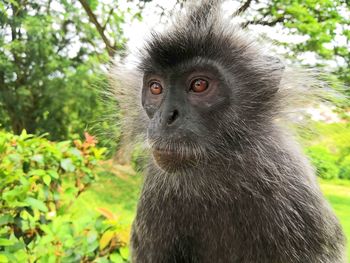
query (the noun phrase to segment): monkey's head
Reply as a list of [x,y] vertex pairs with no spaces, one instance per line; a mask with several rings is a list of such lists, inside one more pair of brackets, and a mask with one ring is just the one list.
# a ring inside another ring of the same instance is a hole
[[[152,33],[141,53],[142,57],[137,67],[142,79],[141,89],[134,89],[141,84],[136,82],[129,88],[142,97],[134,96],[141,102],[145,118],[139,120],[136,126],[143,126],[155,161],[161,169],[170,172],[180,170],[197,169],[207,163],[233,157],[227,155],[227,147],[238,148],[250,143],[250,139],[269,130],[269,124],[273,122],[283,103],[280,91],[283,82],[284,68],[280,60],[266,54],[257,42],[250,37],[241,27],[224,18],[216,1],[204,0],[199,4],[190,4],[187,8],[185,14],[179,16],[170,28],[162,33]],[[121,98],[128,109],[136,102]],[[125,89],[118,94],[125,95]]]
[[186,19],[180,18],[173,28],[162,34],[154,33],[147,43],[140,68],[143,72],[142,99],[142,105],[149,119],[147,134],[153,153],[154,158],[159,166],[167,170],[189,168],[199,165],[209,157],[213,158],[219,154],[221,158],[226,154],[219,151],[223,143],[232,143],[232,147],[238,144],[240,139],[252,130],[259,129],[257,125],[261,121],[266,121],[266,116],[271,107],[269,105],[272,98],[278,89],[282,68],[280,62],[264,55],[260,55],[258,50],[253,44],[242,32],[240,28],[218,18],[220,14],[219,10],[208,2],[200,6],[192,7],[186,15]]

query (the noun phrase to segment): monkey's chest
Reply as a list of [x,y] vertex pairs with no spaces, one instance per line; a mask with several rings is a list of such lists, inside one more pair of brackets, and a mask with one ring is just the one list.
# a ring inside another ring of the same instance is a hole
[[152,255],[152,262],[157,262],[158,254],[162,254],[166,258],[169,254],[171,258],[167,261],[160,260],[159,262],[225,262],[219,260],[223,252],[225,255],[234,254],[240,248],[234,244],[239,244],[235,230],[237,226],[234,225],[235,217],[233,212],[233,207],[213,207],[209,204],[204,205],[196,201],[181,203],[177,202],[169,203],[163,203],[159,206],[154,206],[150,207],[140,204],[134,224],[134,230],[132,243],[134,250],[140,253],[146,253],[149,257],[155,250],[157,255]]
[[[274,219],[275,212],[271,214],[266,206],[262,206],[260,200],[239,201],[227,203],[212,203],[208,202],[204,204],[199,201],[185,202],[178,201],[170,202],[163,200],[153,201],[145,199],[141,199],[134,225],[134,231],[132,237],[132,245],[135,257],[144,259],[148,257],[151,260],[142,260],[136,262],[193,262],[235,262],[239,263],[262,262],[294,262],[287,259],[284,250],[291,245],[290,241],[294,241],[299,246],[304,246],[304,241],[296,236],[289,237],[284,235],[284,230],[278,226],[282,219]],[[288,216],[288,211],[279,211],[284,218]],[[278,236],[279,243],[275,243]]]

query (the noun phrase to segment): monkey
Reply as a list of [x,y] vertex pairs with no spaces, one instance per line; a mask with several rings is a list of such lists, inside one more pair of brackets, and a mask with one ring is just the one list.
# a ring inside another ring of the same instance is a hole
[[165,32],[153,32],[139,53],[139,59],[131,69],[119,61],[112,66],[110,77],[126,125],[133,129],[126,139],[145,142],[149,157],[135,219],[132,226],[131,241],[132,263],[208,263],[219,262],[246,263],[336,263],[345,262],[345,238],[338,220],[320,191],[314,170],[300,148],[295,137],[283,120],[286,109],[313,95],[312,88],[318,82],[306,72],[289,70],[281,60],[272,56],[240,26],[232,23],[223,17],[220,1],[204,0],[190,2]]

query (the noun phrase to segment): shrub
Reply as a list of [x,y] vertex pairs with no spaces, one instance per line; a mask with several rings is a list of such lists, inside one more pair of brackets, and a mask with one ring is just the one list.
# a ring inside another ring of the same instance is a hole
[[320,145],[315,145],[307,148],[306,147],[306,152],[309,156],[311,159],[312,164],[314,165],[317,171],[317,175],[320,177],[324,179],[333,179],[338,177],[339,169],[337,165],[336,166],[337,158],[335,155],[331,153],[327,147]]
[[350,180],[350,155],[348,155],[341,161],[340,166],[339,178],[342,179],[346,179]]
[[68,212],[75,200],[95,181],[99,160],[104,158],[105,149],[95,147],[96,142],[95,138],[86,133],[84,142],[78,140],[74,141],[52,142],[42,137],[36,137],[28,134],[24,131],[18,136],[0,131],[0,262],[124,262],[127,258],[126,235],[113,214],[105,209],[100,209],[101,216],[94,218],[88,218],[84,217],[74,218]]
[[349,172],[350,140],[350,124],[345,122],[339,123],[334,123],[312,122],[308,130],[313,132],[311,133],[306,133],[307,136],[303,142],[306,147],[306,151],[317,170],[318,175],[322,178],[329,179],[337,178],[344,179],[350,179]]

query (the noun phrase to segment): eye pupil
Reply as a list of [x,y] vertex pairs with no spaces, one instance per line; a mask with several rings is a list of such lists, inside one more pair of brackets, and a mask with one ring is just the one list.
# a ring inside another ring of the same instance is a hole
[[208,82],[205,80],[201,79],[197,79],[193,81],[191,85],[191,91],[199,93],[200,92],[201,92],[205,91],[208,87]]
[[153,95],[158,95],[162,93],[162,87],[160,83],[154,82],[150,84],[150,90]]

